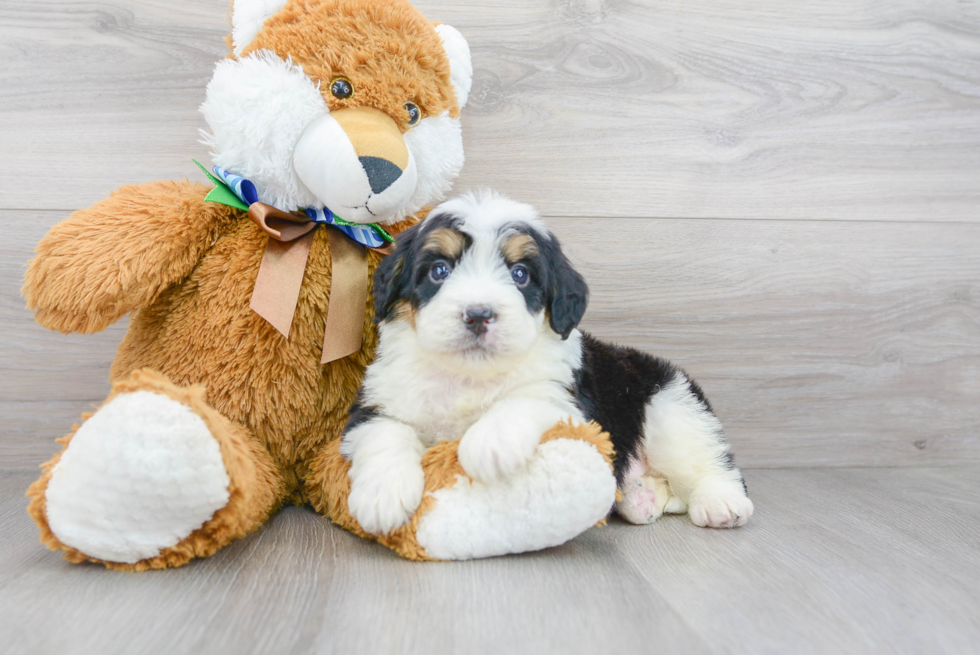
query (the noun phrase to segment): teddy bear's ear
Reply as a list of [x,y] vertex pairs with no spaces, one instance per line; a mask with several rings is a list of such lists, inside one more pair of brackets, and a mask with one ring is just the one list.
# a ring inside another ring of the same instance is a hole
[[235,56],[240,55],[243,50],[258,34],[264,24],[265,20],[277,12],[286,4],[287,0],[234,0],[232,12],[232,40]]
[[451,70],[451,78],[455,91],[459,107],[463,108],[467,101],[472,83],[473,71],[468,43],[459,31],[447,24],[438,24],[436,30],[442,39],[445,50],[450,62]]

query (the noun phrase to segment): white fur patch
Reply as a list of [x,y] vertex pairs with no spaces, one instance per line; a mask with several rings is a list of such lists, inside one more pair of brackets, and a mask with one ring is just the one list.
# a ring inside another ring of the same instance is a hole
[[581,360],[581,335],[576,331],[565,341],[550,331],[541,334],[530,351],[515,364],[512,359],[489,359],[488,368],[477,372],[452,370],[453,360],[446,361],[421,346],[418,335],[406,321],[384,322],[379,327],[380,337],[376,360],[368,367],[362,384],[365,403],[383,408],[384,414],[414,427],[423,443],[428,447],[440,441],[458,439],[496,404],[509,397],[538,400],[550,405],[549,409],[561,415],[552,415],[552,423],[540,426],[541,434],[560,418],[571,418],[579,422],[585,422],[566,388],[573,383],[573,372]]
[[345,434],[341,452],[352,464],[349,474],[352,483],[348,501],[348,508],[352,516],[367,533],[386,534],[406,523],[416,511],[422,499],[424,487],[424,474],[421,461],[425,450],[412,427],[386,419],[378,418],[360,425]]
[[443,199],[462,169],[464,162],[463,142],[460,121],[449,116],[447,111],[443,115],[424,118],[413,128],[404,134],[405,143],[412,155],[417,172],[417,185],[411,197],[398,211],[394,220],[399,220],[418,211],[425,206]]
[[417,537],[429,556],[440,559],[458,560],[532,551],[559,545],[583,532],[606,516],[615,501],[615,480],[607,463],[592,445],[583,441],[559,439],[542,444],[524,473],[490,485],[459,478],[453,487],[435,492],[436,504],[419,522]]
[[373,194],[368,179],[346,134],[332,118],[318,87],[301,68],[269,51],[259,51],[237,60],[219,61],[200,109],[212,131],[202,131],[202,142],[210,148],[213,163],[254,182],[261,201],[286,211],[325,205],[347,221],[391,224],[443,198],[463,166],[464,158],[460,120],[444,115],[424,118],[403,136],[411,157],[402,177],[380,194]]
[[702,481],[689,498],[689,517],[694,524],[701,527],[724,528],[734,528],[744,525],[751,517],[754,511],[754,505],[746,495],[740,481],[737,482],[723,477],[712,477]]
[[[241,59],[226,59],[217,64],[200,109],[211,129],[210,133],[202,131],[202,142],[211,149],[212,161],[220,167],[247,178],[255,184],[260,200],[287,212],[319,204],[315,195],[300,179],[293,167],[294,149],[308,126],[329,111],[318,88],[300,67],[264,49]],[[354,163],[363,174],[355,157]]]
[[447,24],[436,25],[436,30],[442,39],[443,45],[450,62],[451,72],[451,79],[460,110],[466,105],[472,84],[473,70],[470,51],[467,41],[458,30]]
[[512,200],[489,189],[481,188],[474,192],[466,193],[442,203],[431,212],[428,218],[449,214],[463,219],[462,230],[476,237],[481,234],[488,235],[496,235],[503,226],[510,224],[522,224],[534,230],[546,238],[551,239],[551,233],[533,206]]
[[686,377],[679,373],[674,380],[658,393],[647,406],[644,430],[643,446],[647,464],[659,475],[667,478],[671,491],[679,500],[665,507],[664,511],[670,513],[682,511],[685,505],[689,508],[689,516],[694,523],[703,527],[736,527],[744,524],[753,513],[753,505],[745,493],[740,472],[728,466],[725,460],[728,448],[719,419],[706,408],[693,393]]
[[460,443],[458,453],[459,462],[468,475],[473,479],[488,483],[515,474],[532,458],[544,432],[562,420],[572,419],[579,423],[585,422],[577,408],[568,402],[519,396],[507,398],[497,403],[468,429]]
[[350,140],[337,120],[329,114],[318,118],[306,129],[296,145],[292,163],[297,175],[316,196],[320,206],[325,206],[345,220],[361,223],[390,223],[405,216],[405,205],[417,190],[418,175],[413,151],[409,148],[408,164],[400,175],[390,186],[378,193],[373,192],[367,175]]
[[186,405],[159,394],[141,391],[117,396],[81,425],[54,470],[46,491],[47,520],[58,540],[92,557],[112,562],[134,563],[157,555],[164,549],[175,545],[196,530],[227,504],[229,480],[218,445],[203,420]]
[[[418,310],[416,318],[416,329],[420,346],[434,355],[462,357],[458,354],[473,342],[473,336],[461,318],[468,307],[479,305],[492,308],[496,318],[480,341],[482,358],[479,367],[507,368],[527,365],[520,360],[538,344],[545,348],[548,338],[544,307],[530,313],[525,297],[516,286],[500,251],[497,234],[477,237],[432,299]],[[476,362],[465,362],[474,369],[478,367]],[[537,373],[544,380],[542,372]]]
[[276,13],[286,4],[287,0],[234,0],[232,15],[232,38],[235,57],[239,56],[245,47],[258,35],[267,19]]

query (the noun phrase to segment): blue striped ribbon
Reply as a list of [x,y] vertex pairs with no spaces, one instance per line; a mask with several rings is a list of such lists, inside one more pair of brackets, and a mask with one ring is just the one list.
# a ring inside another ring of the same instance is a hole
[[[377,226],[362,224],[352,224],[337,217],[327,207],[315,208],[311,207],[304,210],[308,218],[315,223],[333,225],[350,238],[367,247],[376,248],[385,246],[388,241],[382,236],[383,230]],[[217,166],[213,166],[213,171],[244,204],[249,205],[259,200],[256,189],[252,182]]]

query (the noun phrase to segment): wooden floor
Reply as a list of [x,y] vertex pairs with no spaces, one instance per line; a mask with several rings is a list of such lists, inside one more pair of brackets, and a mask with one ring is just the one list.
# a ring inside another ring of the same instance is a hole
[[[560,236],[593,289],[584,326],[599,336],[656,352],[683,366],[708,390],[743,466],[931,466],[980,461],[980,125],[980,3],[951,0],[825,0],[819,3],[631,0],[416,0],[428,17],[459,27],[472,46],[475,86],[462,116],[467,161],[456,190],[489,185],[537,206]],[[198,109],[215,63],[226,54],[227,0],[4,0],[0,10],[0,224],[6,228],[0,246],[0,410],[6,418],[0,461],[13,467],[31,467],[51,453],[51,441],[107,393],[106,372],[125,325],[98,335],[65,337],[36,327],[19,294],[23,266],[46,229],[125,183],[185,177],[204,181],[190,158],[208,161],[197,130],[205,126]]]
[[747,481],[759,511],[747,527],[732,531],[699,529],[683,517],[667,517],[650,526],[630,526],[615,520],[556,549],[535,554],[461,563],[411,563],[329,524],[304,507],[284,510],[264,530],[212,557],[177,570],[139,574],[111,573],[96,565],[72,566],[41,547],[20,495],[33,476],[25,471],[0,475],[0,637],[6,654],[255,653],[657,653],[940,653],[980,653],[980,470],[973,468],[761,470],[749,472]]
[[92,566],[72,566],[40,547],[22,492],[79,414],[105,398],[109,365],[126,323],[89,336],[51,334],[36,326],[19,295],[23,266],[46,229],[124,183],[201,176],[190,159],[207,160],[198,108],[215,62],[226,55],[227,0],[3,0],[0,14],[0,410],[0,653],[328,653],[333,652],[978,653],[980,643],[980,3],[960,0],[828,0],[813,4],[780,0],[417,0],[419,9],[462,30],[473,50],[474,88],[462,116],[467,163],[455,190],[487,185],[538,206],[590,283],[593,295],[584,326],[598,335],[674,358],[702,383],[723,421],[758,508],[750,526],[730,533],[699,530],[679,516],[640,529],[614,522],[547,553],[467,563],[414,565],[330,526],[305,508],[284,511],[259,533],[208,560],[171,572],[124,576]]

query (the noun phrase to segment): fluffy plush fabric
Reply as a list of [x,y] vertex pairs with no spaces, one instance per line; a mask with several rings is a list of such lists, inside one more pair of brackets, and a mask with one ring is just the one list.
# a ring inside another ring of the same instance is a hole
[[[99,330],[137,308],[112,367],[111,380],[130,390],[144,390],[146,376],[156,376],[174,398],[192,393],[200,407],[244,442],[260,445],[249,457],[249,466],[272,470],[277,483],[260,493],[250,493],[247,502],[226,507],[227,521],[254,529],[284,501],[303,502],[307,494],[303,482],[312,459],[327,441],[339,437],[363,371],[373,353],[377,337],[366,305],[363,344],[360,352],[326,365],[319,364],[331,278],[328,238],[324,229],[315,235],[289,340],[248,307],[266,235],[239,210],[203,201],[209,187],[190,183],[162,182],[134,187],[124,187],[105,200],[57,225],[41,242],[27,272],[24,293],[40,324],[62,332]],[[208,554],[209,547],[186,543],[176,550],[137,564],[141,568],[180,564],[195,555]],[[43,505],[49,471],[32,488],[32,515],[45,525]],[[74,561],[85,558],[80,551],[60,543],[46,527],[45,544],[64,549]],[[244,531],[220,531],[219,536],[230,541]],[[369,267],[373,271],[382,255],[369,252]],[[156,371],[132,378],[133,373],[142,369]],[[225,457],[225,466],[234,481],[234,474]],[[220,443],[221,431],[211,430]],[[391,229],[396,233],[409,222]]]
[[[362,0],[291,0],[281,10],[266,21],[262,30],[241,52],[240,57],[261,50],[272,50],[282,59],[289,58],[303,69],[320,89],[331,110],[348,107],[371,106],[391,116],[405,115],[406,121],[399,123],[404,132],[409,128],[404,106],[406,100],[413,100],[426,116],[437,116],[448,110],[453,117],[458,116],[459,106],[452,86],[450,63],[442,44],[442,40],[429,21],[406,1],[366,2]],[[330,81],[340,74],[350,81],[354,91],[350,98],[340,99],[330,96]]]
[[229,502],[228,479],[218,444],[202,418],[188,406],[161,393],[138,391],[118,395],[81,426],[74,436],[72,449],[66,451],[54,469],[46,491],[47,516],[52,532],[64,543],[101,559],[131,564],[158,554],[162,549],[174,546],[197,529]]
[[227,59],[219,63],[209,84],[201,111],[212,130],[202,132],[204,143],[211,149],[213,162],[220,167],[246,177],[255,184],[261,201],[286,211],[317,205],[317,198],[300,180],[293,168],[292,161],[295,147],[308,125],[329,110],[318,87],[299,66],[268,51],[259,51],[243,59]]
[[28,267],[22,292],[38,323],[45,327],[62,332],[93,333],[104,329],[128,313],[150,304],[164,290],[185,277],[224,230],[241,218],[226,206],[202,202],[210,187],[190,183],[158,182],[144,185],[122,187],[92,207],[76,212],[49,232],[36,247],[36,255]]
[[[463,146],[457,113],[468,95],[472,74],[468,45],[460,33],[446,24],[435,27],[406,2],[399,0],[378,3],[348,0],[299,1],[238,0],[233,11],[234,57],[218,64],[201,109],[211,129],[202,133],[216,164],[256,183],[260,200],[287,211],[324,205],[346,220],[357,222],[397,222],[442,198],[463,165]],[[394,183],[382,189],[360,166],[367,154],[356,145],[361,134],[341,121],[342,110],[369,109],[386,123],[368,131],[375,134],[389,129],[395,133],[390,146],[409,150],[411,160]],[[350,83],[353,93],[341,99],[332,94],[332,82],[340,77]],[[415,103],[421,111],[421,122],[412,125],[405,103]]]
[[[288,338],[250,309],[250,300],[268,237],[243,211],[204,200],[211,187],[188,182],[159,182],[123,188],[54,227],[41,241],[26,273],[23,293],[39,324],[63,332],[96,332],[132,312],[129,328],[110,370],[113,390],[103,407],[62,440],[63,446],[29,490],[29,511],[40,527],[42,541],[72,561],[102,561],[112,568],[138,570],[176,566],[211,553],[260,526],[283,502],[310,502],[346,527],[358,530],[336,507],[346,507],[347,465],[337,454],[340,434],[377,341],[370,293],[364,304],[361,350],[322,366],[320,362],[332,283],[329,227],[315,231]],[[256,183],[261,199],[288,210],[323,202],[319,180],[304,180],[295,164],[298,146],[322,119],[339,125],[319,152],[347,152],[345,175],[366,177],[373,194],[349,220],[383,223],[394,236],[418,220],[414,210],[440,199],[463,163],[458,115],[472,70],[463,38],[448,27],[438,30],[404,0],[237,0],[233,12],[233,56],[218,65],[202,109],[212,130],[207,137],[216,163]],[[378,216],[376,180],[369,180],[372,160],[356,149],[380,134],[408,151],[417,167],[417,184]],[[459,469],[450,445],[429,453],[426,487],[449,495]],[[354,87],[349,98],[334,97],[330,82],[341,75]],[[409,535],[399,553],[424,558],[424,549]],[[375,127],[352,128],[351,116],[372,115]],[[368,274],[373,273],[383,255],[368,251]],[[417,124],[404,103],[417,103],[423,115]],[[511,522],[519,526],[524,510],[511,504]],[[571,491],[560,485],[549,489],[554,500]],[[604,454],[609,439],[590,436]]]
[[[575,440],[573,428],[562,426],[546,435],[524,473],[489,485],[459,475],[454,486],[434,493],[434,506],[420,520],[417,529],[417,540],[432,558],[458,560],[532,551],[562,544],[605,518],[616,497],[616,484],[609,472],[609,463],[589,440]],[[518,506],[524,510],[524,522],[515,522],[510,518]],[[550,491],[556,486],[566,488],[570,492],[559,497]]]
[[406,558],[418,560],[441,559],[464,559],[540,549],[560,544],[591,526],[603,521],[615,499],[615,480],[611,474],[613,451],[608,436],[596,424],[578,425],[558,424],[543,435],[541,453],[533,459],[529,468],[546,474],[542,478],[519,476],[512,481],[490,487],[471,481],[457,460],[459,441],[443,441],[428,449],[422,459],[425,483],[423,501],[409,523],[384,536],[366,533],[350,515],[348,505],[351,482],[347,474],[349,464],[341,454],[339,441],[330,443],[316,459],[311,472],[310,498],[314,508],[341,526],[365,538],[376,540]]
[[[135,369],[150,368],[163,374],[178,385],[206,382],[209,403],[224,416],[252,432],[269,450],[294,501],[303,500],[301,486],[308,464],[320,446],[339,434],[363,370],[373,354],[376,336],[369,309],[365,306],[362,350],[341,360],[321,365],[320,359],[332,272],[327,231],[316,231],[288,340],[248,307],[266,237],[257,226],[234,209],[225,208],[240,218],[231,224],[180,285],[169,287],[150,305],[136,314],[112,366],[112,379],[122,379]],[[372,273],[382,256],[369,251],[369,269]],[[199,195],[200,205],[208,206]]]
[[287,0],[237,0],[233,3],[232,14],[232,31],[231,38],[233,51],[236,56],[241,54],[242,50],[250,43],[261,30],[264,22],[278,11],[286,4]]
[[442,39],[445,50],[451,62],[451,80],[454,86],[456,99],[460,108],[466,105],[471,88],[473,71],[468,43],[458,30],[449,25],[439,24],[436,29]]
[[406,144],[412,153],[417,173],[417,184],[415,192],[399,213],[412,210],[429,202],[431,198],[442,198],[450,190],[451,182],[465,163],[461,128],[459,119],[450,117],[447,111],[441,115],[423,118],[417,127],[404,135]]
[[[208,405],[204,388],[197,385],[179,388],[160,375],[149,371],[137,371],[115,384],[103,407],[109,406],[120,395],[147,392],[162,395],[188,407],[204,422],[219,447],[227,480],[228,502],[199,528],[177,544],[163,549],[157,555],[133,563],[102,560],[60,541],[49,526],[46,491],[53,475],[79,428],[75,426],[70,434],[58,441],[64,445],[62,451],[42,467],[42,475],[28,490],[28,511],[40,527],[42,543],[55,550],[61,550],[70,562],[101,561],[109,568],[134,571],[164,568],[181,565],[196,557],[208,556],[233,540],[242,537],[258,527],[266,520],[269,510],[281,502],[284,486],[274,463],[261,443],[240,426],[234,425]],[[93,414],[85,414],[83,420],[89,419]]]

